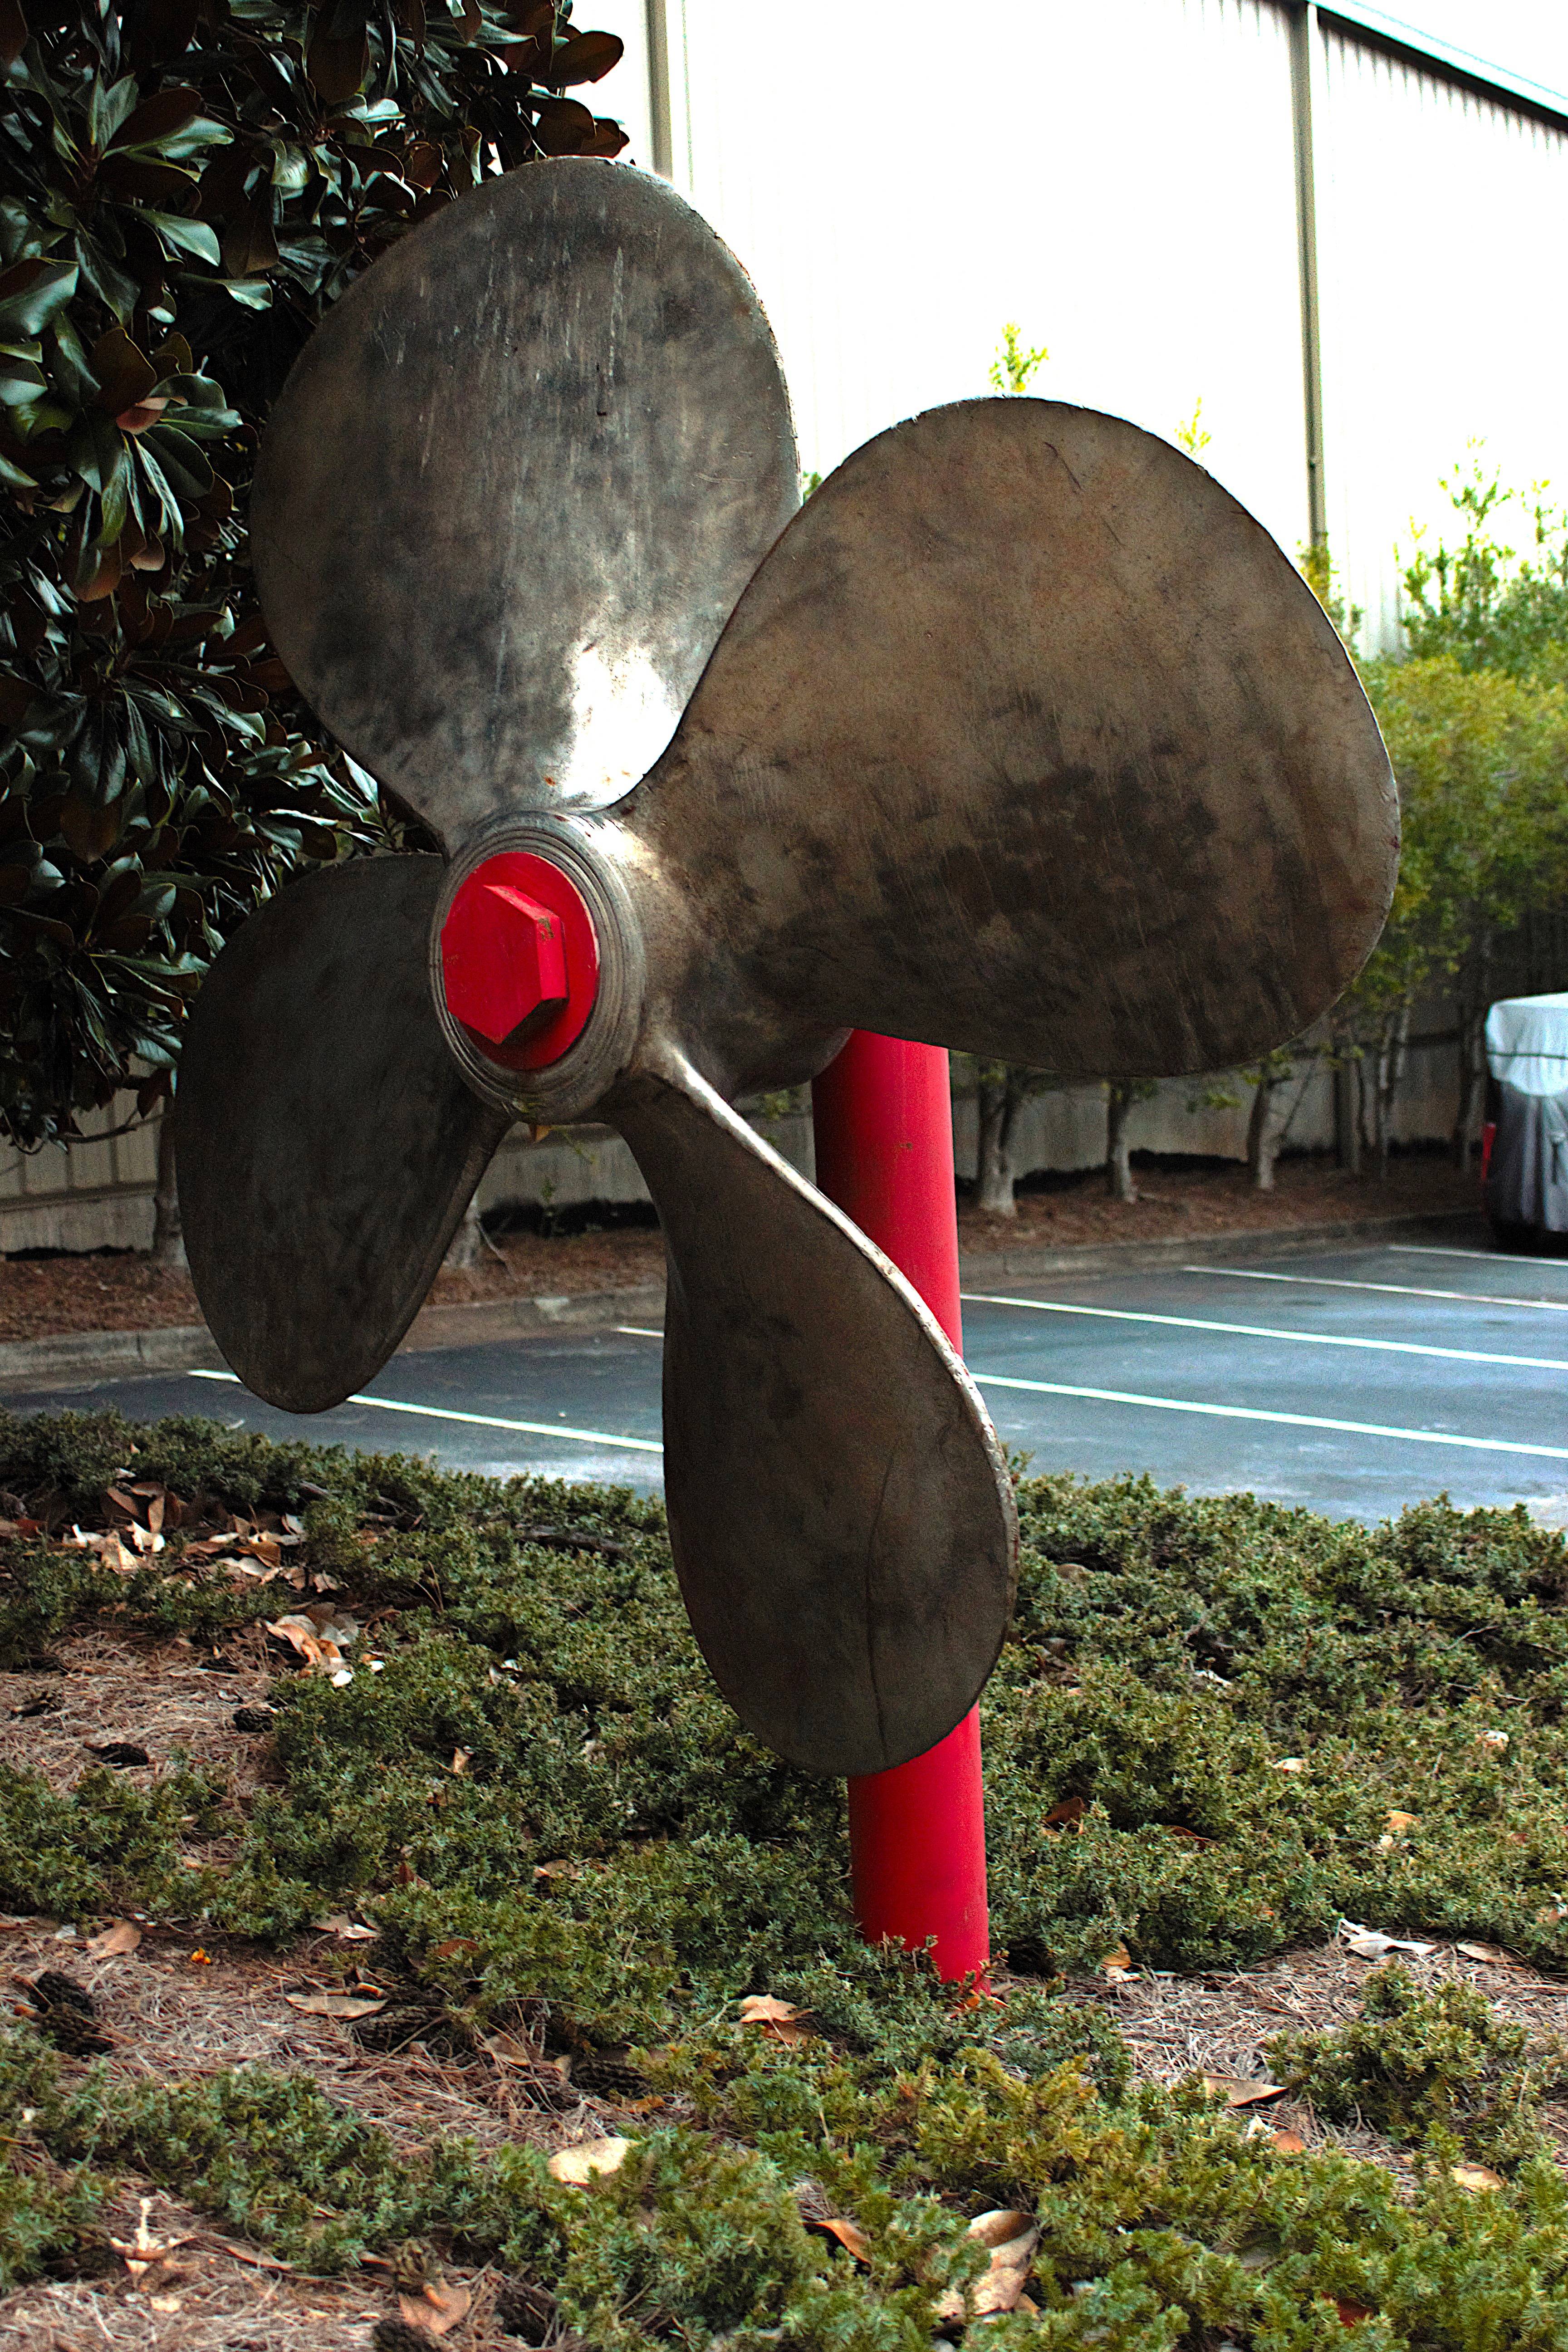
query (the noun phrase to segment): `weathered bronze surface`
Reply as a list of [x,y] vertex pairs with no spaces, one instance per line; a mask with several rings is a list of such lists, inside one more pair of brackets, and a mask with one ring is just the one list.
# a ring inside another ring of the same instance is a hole
[[[1257,1057],[1325,1011],[1373,946],[1392,891],[1398,824],[1387,760],[1351,666],[1314,598],[1254,520],[1186,457],[1118,419],[1027,399],[965,404],[900,425],[847,460],[773,544],[795,498],[787,408],[767,327],[740,269],[667,187],[621,168],[571,159],[495,181],[398,245],[330,316],[291,377],[265,447],[252,527],[269,623],[289,664],[349,750],[440,828],[452,861],[388,859],[292,886],[230,945],[203,985],[180,1081],[180,1176],[195,1278],[224,1351],[253,1388],[300,1411],[328,1406],[370,1377],[402,1336],[509,1117],[613,1118],[644,1166],[667,1234],[666,1465],[673,1552],[699,1638],[724,1692],[758,1736],[812,1769],[859,1775],[930,1747],[965,1713],[998,1652],[1011,1600],[1015,1517],[1007,1473],[972,1383],[901,1277],[727,1108],[738,1092],[810,1076],[852,1024],[1089,1076],[1214,1069]],[[555,859],[585,896],[601,945],[601,992],[581,1037],[546,1071],[500,1070],[428,993],[429,928],[463,874],[509,843]]]
[[298,361],[268,425],[251,511],[252,547],[269,626],[296,681],[348,751],[424,815],[450,846],[487,818],[518,807],[595,807],[621,798],[663,749],[735,600],[799,499],[795,441],[775,349],[752,286],[726,247],[664,182],[621,166],[574,157],[492,179],[392,248],[331,310]]
[[778,1083],[781,1040],[854,1025],[1084,1076],[1177,1073],[1235,1066],[1298,1034],[1341,993],[1376,942],[1397,871],[1397,806],[1386,755],[1354,672],[1317,600],[1262,528],[1202,467],[1126,421],[1057,404],[1003,398],[931,411],[866,445],[804,506],[740,602],[668,751],[619,815],[694,910],[688,969],[663,972],[675,1022],[721,1086],[753,1084],[759,1054]]
[[477,1183],[510,1120],[465,1087],[437,1020],[426,981],[426,934],[444,871],[439,858],[381,858],[331,869],[289,884],[239,931],[203,982],[183,1047],[174,1117],[180,1201],[190,1269],[209,1327],[228,1361],[255,1392],[293,1412],[322,1411],[363,1384],[395,1349],[423,1300]]
[[1006,1465],[978,1395],[928,1310],[879,1253],[671,1053],[605,1107],[636,1152],[661,1216],[668,1261],[664,1363],[665,1485],[674,1556],[692,1626],[717,1682],[749,1727],[775,1750],[808,1769],[850,1776],[878,1771],[923,1751],[952,1727],[982,1690],[1003,1641],[1014,1598],[1016,1523]]

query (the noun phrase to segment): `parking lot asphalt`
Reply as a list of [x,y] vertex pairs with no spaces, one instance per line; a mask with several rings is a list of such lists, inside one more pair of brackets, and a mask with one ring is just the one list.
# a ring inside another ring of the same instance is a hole
[[[1099,1479],[1131,1470],[1201,1493],[1242,1488],[1342,1518],[1377,1519],[1444,1489],[1462,1507],[1521,1501],[1553,1525],[1568,1521],[1568,1262],[1495,1253],[1479,1226],[1468,1238],[1227,1263],[1223,1251],[1196,1250],[1189,1265],[971,1287],[964,1303],[965,1355],[1005,1443],[1032,1455],[1034,1470],[1073,1470]],[[134,1420],[202,1412],[271,1435],[382,1452],[432,1453],[452,1468],[658,1486],[661,1340],[655,1328],[623,1327],[397,1356],[361,1396],[323,1415],[295,1417],[258,1402],[226,1373],[193,1372],[142,1377],[7,1399],[12,1410],[100,1409],[111,1403]]]

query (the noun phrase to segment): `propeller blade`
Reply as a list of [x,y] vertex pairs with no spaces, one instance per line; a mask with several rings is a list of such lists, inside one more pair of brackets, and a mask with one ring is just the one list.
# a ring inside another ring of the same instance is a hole
[[723,1695],[756,1737],[805,1769],[857,1777],[898,1764],[945,1737],[978,1696],[1002,1645],[1016,1585],[1016,1517],[1006,1465],[973,1383],[917,1294],[854,1225],[773,1153],[677,1055],[659,1051],[605,1108],[637,1154],[659,1212],[668,1258],[664,1379],[666,1492],[675,1563],[697,1638]]
[[668,981],[689,1041],[727,1092],[755,1082],[772,1034],[770,1084],[809,1071],[831,1031],[858,1026],[1076,1076],[1155,1075],[1234,1066],[1300,1034],[1339,996],[1376,943],[1397,870],[1397,808],[1387,756],[1352,666],[1315,597],[1266,532],[1224,488],[1177,450],[1120,419],[1057,404],[1009,397],[933,410],[861,447],[808,501],[763,564],[730,622],[667,754],[616,817],[690,898],[684,970]]
[[271,415],[256,477],[249,532],[264,606],[278,651],[322,719],[351,753],[452,844],[488,818],[517,807],[597,807],[625,794],[662,751],[738,595],[798,501],[797,454],[773,340],[751,284],[725,246],[664,182],[620,165],[567,157],[507,173],[450,205],[382,257],[314,331]]
[[175,1140],[181,1211],[191,1272],[208,1325],[229,1363],[254,1392],[291,1412],[317,1412],[336,1404],[372,1376],[394,1351],[424,1299],[472,1192],[510,1119],[467,1088],[435,1017],[427,977],[428,932],[445,867],[437,857],[399,856],[345,865],[293,882],[245,924],[205,975],[189,1021],[177,1085]]

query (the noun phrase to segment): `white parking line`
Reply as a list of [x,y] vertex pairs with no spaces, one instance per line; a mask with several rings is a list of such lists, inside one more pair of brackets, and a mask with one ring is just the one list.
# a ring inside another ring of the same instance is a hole
[[[499,1417],[360,1394],[343,1400],[348,1403],[510,1432],[565,1439],[615,1450],[635,1450],[662,1455],[663,1444],[616,1433],[592,1432],[561,1425]],[[187,1372],[188,1377],[240,1384],[233,1372],[195,1368]]]
[[1179,1412],[1311,1428],[1445,1446],[1568,1460],[1568,1448],[1438,1433],[1318,1416],[1159,1397],[1102,1389],[987,1374],[972,1370],[972,1376],[981,1388],[1002,1388]]
[[1238,1325],[1231,1322],[1132,1310],[1115,1310],[1084,1305],[984,1294],[961,1294],[965,1302],[993,1304],[1046,1313],[1079,1316],[1299,1343],[1387,1351],[1500,1366],[1568,1371],[1568,1360],[1548,1360],[1419,1343]]
[[1332,1277],[1299,1276],[1252,1269],[1238,1269],[1210,1265],[1188,1265],[1175,1270],[1184,1274],[1245,1279],[1255,1279],[1317,1286],[1340,1287],[1478,1304],[1568,1312],[1568,1300],[1463,1293],[1389,1283],[1380,1283]]
[[1385,1244],[1383,1248],[1400,1254],[1433,1255],[1476,1259],[1495,1264],[1520,1264],[1520,1255],[1498,1249],[1489,1251],[1468,1250],[1448,1245]]
[[637,1336],[661,1339],[665,1337],[662,1330],[641,1327],[618,1326],[614,1327],[617,1333],[628,1336]]

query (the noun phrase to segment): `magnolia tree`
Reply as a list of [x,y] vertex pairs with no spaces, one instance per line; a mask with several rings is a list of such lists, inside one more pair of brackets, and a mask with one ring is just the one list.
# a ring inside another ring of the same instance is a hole
[[613,36],[575,29],[553,0],[2,0],[0,19],[0,1136],[25,1148],[78,1134],[79,1115],[124,1099],[129,1120],[147,1115],[170,1087],[186,1002],[233,928],[300,868],[396,845],[418,829],[317,731],[268,639],[248,567],[245,515],[258,423],[315,321],[379,252],[487,174],[560,153],[616,154],[620,129],[566,92],[600,79],[622,53]]

